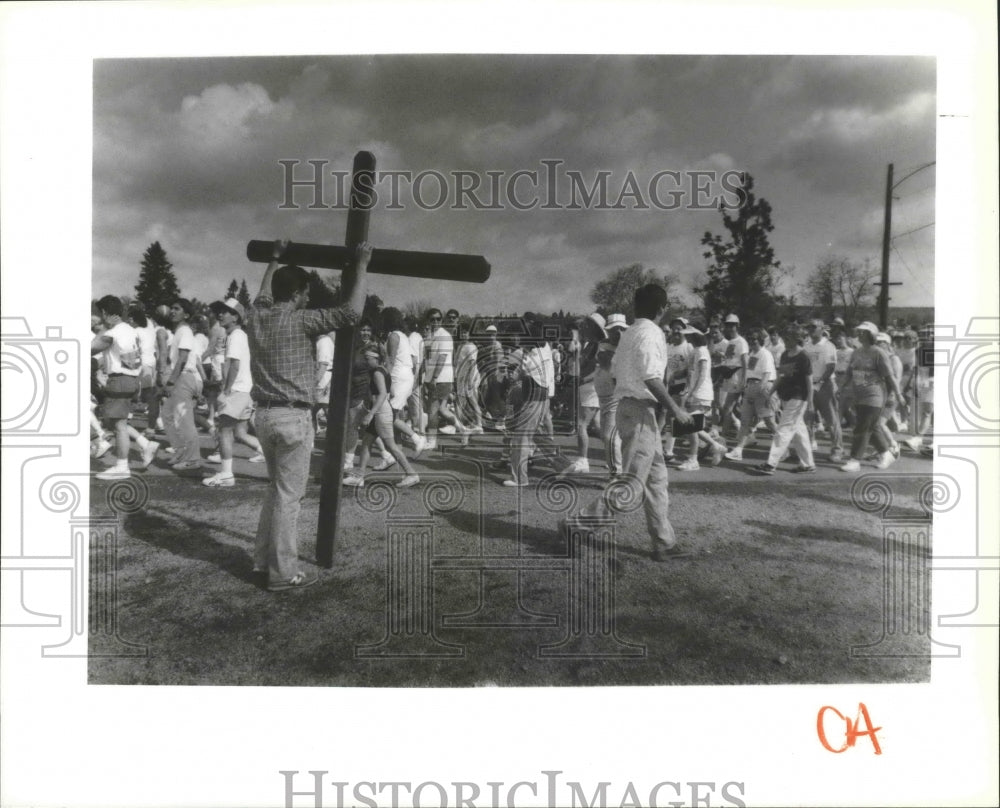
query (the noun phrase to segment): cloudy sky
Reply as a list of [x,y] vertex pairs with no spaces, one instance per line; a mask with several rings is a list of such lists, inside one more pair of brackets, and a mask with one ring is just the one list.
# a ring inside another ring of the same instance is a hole
[[[315,197],[308,188],[295,191],[296,210],[280,209],[286,197],[284,160],[299,160],[295,180],[311,177],[310,159],[325,161],[324,203],[337,203],[337,180],[328,172],[349,170],[356,150],[371,149],[381,171],[438,172],[447,179],[447,200],[438,206],[442,186],[429,172],[420,186],[423,209],[403,178],[395,209],[390,209],[388,178],[381,183],[369,234],[373,245],[390,248],[482,254],[494,267],[485,286],[373,277],[370,286],[391,305],[421,298],[468,312],[586,310],[593,283],[617,267],[636,262],[677,274],[688,291],[705,273],[700,240],[706,230],[721,232],[720,214],[694,189],[691,171],[748,171],[773,209],[772,245],[789,274],[783,290],[793,292],[825,256],[835,254],[880,266],[886,167],[893,162],[897,179],[935,159],[935,63],[931,57],[585,56],[326,56],[260,58],[96,60],[94,70],[93,295],[132,292],[142,252],[155,239],[168,251],[184,294],[209,301],[222,295],[231,278],[246,279],[253,292],[263,269],[244,258],[247,240],[283,235],[300,242],[340,243],[347,215],[342,209],[308,209]],[[903,182],[894,194],[892,259],[893,303],[900,305],[932,305],[935,171],[932,167]],[[610,204],[629,188],[618,209],[566,209],[574,171],[589,188],[604,170]],[[458,170],[483,180],[476,197],[494,210],[454,209]],[[540,204],[525,211],[513,207],[508,184],[518,170],[538,172],[538,190],[523,175],[513,187],[513,202]],[[551,192],[544,161],[558,161],[556,190]],[[650,184],[659,173],[657,201],[650,197]],[[554,192],[555,210],[539,209]],[[488,172],[500,178],[496,196]],[[680,209],[659,209],[678,198]]]

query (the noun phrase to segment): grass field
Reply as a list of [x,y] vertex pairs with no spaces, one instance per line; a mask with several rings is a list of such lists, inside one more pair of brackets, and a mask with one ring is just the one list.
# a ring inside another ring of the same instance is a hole
[[[384,498],[399,474],[372,474],[365,490],[345,494],[332,569],[319,569],[320,583],[303,591],[270,594],[251,575],[253,538],[267,477],[265,467],[235,460],[236,487],[212,490],[199,484],[203,472],[174,473],[160,461],[140,476],[149,496],[142,509],[119,518],[116,623],[120,639],[144,648],[144,656],[96,656],[109,646],[93,644],[88,677],[93,684],[389,686],[487,686],[672,685],[928,681],[928,638],[919,631],[896,632],[868,653],[855,648],[878,643],[884,632],[884,597],[902,610],[890,613],[890,631],[903,619],[927,625],[930,607],[926,591],[928,550],[905,537],[892,537],[894,588],[886,597],[882,514],[864,511],[851,498],[857,476],[840,473],[821,453],[817,474],[758,477],[747,472],[766,449],[748,449],[743,463],[670,474],[671,519],[690,558],[652,562],[641,510],[621,516],[615,526],[616,558],[625,564],[620,576],[589,569],[554,526],[574,500],[581,504],[600,493],[605,473],[600,440],[591,442],[591,474],[554,488],[537,473],[540,485],[525,489],[504,489],[499,473],[486,470],[499,454],[499,436],[487,433],[463,449],[450,437],[417,462],[422,484],[401,492],[392,505]],[[918,497],[930,474],[930,460],[910,454],[885,472],[863,469],[888,481],[893,493],[892,518],[925,519]],[[313,569],[320,486],[313,480],[303,501],[300,550],[304,568]],[[92,482],[93,514],[104,514],[107,483]]]

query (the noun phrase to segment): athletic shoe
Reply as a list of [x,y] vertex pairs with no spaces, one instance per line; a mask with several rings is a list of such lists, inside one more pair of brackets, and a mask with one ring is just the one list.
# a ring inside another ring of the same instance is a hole
[[908,448],[915,453],[920,452],[923,444],[923,439],[919,436],[914,436],[903,441],[902,443]]
[[258,453],[248,458],[248,462],[256,464],[267,462],[265,457],[262,453]]
[[224,475],[221,472],[214,475],[207,477],[202,480],[202,484],[209,487],[233,487],[235,484],[235,478],[232,474]]
[[696,471],[700,469],[699,461],[695,458],[691,458],[681,463],[677,468],[681,471]]
[[427,447],[427,440],[422,436],[418,434],[414,434],[413,440],[414,450],[414,457],[419,456]]
[[523,483],[519,483],[513,479],[506,479],[501,483],[506,487],[518,487],[516,488],[528,487],[529,484],[527,482]]
[[383,471],[393,466],[396,462],[395,458],[389,455],[377,463],[373,468],[375,471]]
[[95,447],[94,454],[94,458],[99,458],[106,454],[111,448],[111,443],[100,437]]
[[202,465],[201,461],[193,461],[188,461],[178,462],[172,465],[173,470],[183,471],[195,469],[200,469]]
[[438,428],[439,433],[447,435],[452,435],[456,434],[456,428],[451,425],[446,424]]
[[753,467],[750,469],[756,473],[771,476],[775,474],[776,467],[767,463],[763,463]]
[[484,429],[482,425],[474,427],[470,430],[470,433],[476,435],[480,435],[484,434]]
[[831,452],[829,457],[830,461],[835,463],[839,462],[843,462],[844,457],[844,453],[842,449],[833,449]]
[[273,592],[279,592],[305,588],[316,583],[319,577],[314,573],[304,573],[300,572],[287,581],[273,583],[268,585],[268,591]]
[[213,464],[221,464],[222,460],[220,452],[216,452],[211,454],[205,458],[206,462]]
[[159,446],[158,442],[150,441],[142,452],[142,460],[141,469],[148,469],[154,460],[156,456]]
[[573,474],[588,474],[590,471],[589,460],[585,458],[578,458],[562,471],[558,476],[561,477]]
[[419,476],[415,474],[411,474],[403,477],[396,485],[397,488],[406,488],[417,484],[420,480]]
[[890,467],[895,462],[896,458],[890,450],[880,455],[876,463],[876,468],[881,470]]
[[691,556],[690,552],[683,550],[676,544],[668,548],[655,548],[652,553],[652,560],[658,562],[667,561],[674,558],[683,558]]
[[851,457],[846,463],[839,467],[839,470],[845,472],[856,472],[860,471],[861,466],[859,461]]
[[735,448],[725,453],[724,458],[735,461],[742,461],[743,459],[742,448]]
[[110,481],[127,479],[131,477],[131,473],[129,469],[121,469],[113,466],[112,468],[97,474],[96,478],[100,480]]
[[813,473],[817,470],[815,466],[799,465],[792,469],[792,473],[797,473],[801,474],[806,473]]
[[894,442],[890,448],[889,451],[892,455],[894,459],[898,459],[900,455],[900,448],[899,444]]
[[356,475],[349,475],[343,478],[342,484],[351,487],[364,488],[364,478]]
[[175,450],[173,446],[169,446],[164,449],[165,453],[171,455],[175,454]]

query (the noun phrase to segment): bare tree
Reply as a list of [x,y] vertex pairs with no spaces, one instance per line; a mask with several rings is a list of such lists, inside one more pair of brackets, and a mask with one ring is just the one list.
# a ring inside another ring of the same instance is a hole
[[874,303],[878,272],[872,268],[870,260],[866,258],[863,263],[852,261],[842,256],[827,256],[819,264],[805,285],[810,302],[819,309],[827,322],[839,314],[849,326],[858,323]]
[[662,273],[654,269],[645,269],[640,262],[616,270],[603,279],[597,282],[590,293],[590,298],[604,314],[623,313],[629,321],[634,318],[634,296],[637,289],[646,284],[656,283],[664,287],[667,293],[669,306],[672,311],[682,307],[675,293],[679,282],[674,274]]

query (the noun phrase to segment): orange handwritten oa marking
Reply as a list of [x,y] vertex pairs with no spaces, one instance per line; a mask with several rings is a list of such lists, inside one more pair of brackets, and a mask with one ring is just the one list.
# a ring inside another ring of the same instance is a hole
[[[821,743],[829,751],[838,754],[854,747],[859,737],[868,736],[871,741],[876,755],[881,755],[881,750],[876,733],[883,728],[873,726],[868,710],[864,703],[859,703],[857,717],[853,720],[845,716],[836,708],[829,706],[822,707],[817,716],[817,732]],[[838,748],[834,748],[829,742],[825,727],[825,714],[829,710],[845,722],[844,737],[844,744]],[[863,720],[865,729],[860,729]]]

